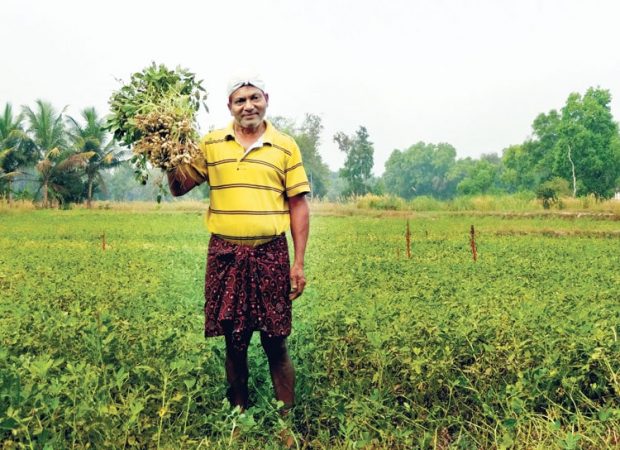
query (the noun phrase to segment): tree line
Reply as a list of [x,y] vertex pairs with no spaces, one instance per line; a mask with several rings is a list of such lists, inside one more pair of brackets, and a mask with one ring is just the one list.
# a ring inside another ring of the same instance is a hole
[[524,142],[504,149],[501,156],[495,153],[483,154],[479,159],[465,158],[456,160],[456,149],[448,143],[435,144],[419,142],[404,150],[394,150],[386,163],[382,181],[386,192],[407,199],[423,195],[446,199],[461,195],[513,193],[527,191],[534,192],[543,199],[555,198],[559,195],[583,196],[592,195],[602,199],[612,197],[620,188],[620,135],[610,109],[611,96],[608,90],[591,88],[583,95],[576,93],[570,94],[563,108],[539,114],[532,123],[532,135]]
[[[531,191],[548,202],[560,195],[593,195],[600,199],[612,197],[620,188],[620,134],[610,109],[611,95],[608,90],[590,87],[585,94],[571,93],[562,109],[539,114],[532,123],[532,135],[524,142],[504,149],[501,156],[495,153],[484,154],[478,159],[468,158],[458,159],[456,149],[448,143],[416,143],[403,150],[393,150],[385,165],[382,177],[373,177],[374,147],[367,129],[361,125],[352,135],[339,131],[332,138],[345,157],[344,167],[337,172],[331,172],[319,153],[323,128],[321,117],[307,113],[300,123],[281,116],[270,118],[277,127],[291,135],[299,145],[314,197],[335,199],[368,194],[392,195],[407,199],[423,195],[445,200],[462,195],[497,194]],[[35,200],[45,207],[83,202],[90,206],[93,199],[129,200],[153,199],[157,191],[152,185],[144,187],[135,182],[128,155],[124,153],[106,130],[106,121],[92,107],[83,109],[79,118],[65,116],[65,110],[58,111],[48,102],[38,100],[34,108],[25,106],[16,114],[8,103],[0,117],[0,195],[10,202],[15,198]],[[208,195],[208,186],[189,194],[196,199]],[[161,175],[153,171],[151,179],[161,182]]]

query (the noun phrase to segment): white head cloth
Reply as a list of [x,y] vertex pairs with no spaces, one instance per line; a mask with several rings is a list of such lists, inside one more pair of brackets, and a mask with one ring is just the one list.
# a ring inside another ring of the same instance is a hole
[[265,84],[261,77],[257,75],[245,76],[236,76],[230,79],[227,86],[227,92],[228,98],[234,92],[238,89],[244,86],[253,86],[265,92]]

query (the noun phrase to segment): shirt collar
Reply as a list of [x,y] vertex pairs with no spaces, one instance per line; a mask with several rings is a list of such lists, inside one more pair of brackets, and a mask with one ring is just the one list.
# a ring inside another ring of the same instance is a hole
[[[262,140],[262,144],[272,145],[275,133],[275,129],[269,120],[265,120],[266,127],[264,132],[261,138]],[[225,140],[234,140],[234,136],[235,136],[233,127],[234,121],[231,121],[225,129]]]

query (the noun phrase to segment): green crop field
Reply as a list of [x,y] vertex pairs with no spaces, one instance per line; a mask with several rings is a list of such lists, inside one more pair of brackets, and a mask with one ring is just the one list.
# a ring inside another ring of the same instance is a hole
[[[124,448],[281,448],[280,431],[287,427],[294,436],[293,447],[313,449],[453,449],[591,449],[620,448],[620,223],[617,216],[410,214],[411,258],[406,257],[406,217],[313,216],[306,266],[307,292],[294,303],[294,330],[288,342],[297,371],[297,407],[283,420],[277,412],[266,362],[256,336],[250,348],[251,408],[244,413],[230,409],[225,399],[223,340],[202,338],[203,277],[208,236],[200,212],[87,210],[55,211],[4,211],[0,211],[0,439],[3,449]],[[475,225],[478,260],[473,262],[469,238],[470,225]]]

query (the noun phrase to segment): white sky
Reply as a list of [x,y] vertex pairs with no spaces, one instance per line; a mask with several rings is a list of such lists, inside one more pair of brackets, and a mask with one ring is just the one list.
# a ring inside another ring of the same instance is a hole
[[561,108],[570,92],[583,92],[592,85],[612,91],[612,111],[617,120],[620,116],[620,1],[611,0],[482,0],[478,1],[432,0],[421,1],[319,0],[294,1],[276,0],[165,1],[161,0],[3,0],[0,6],[0,40],[2,44],[0,78],[0,107],[7,103],[32,106],[38,97],[52,102],[59,109],[67,105],[69,114],[76,116],[85,106],[95,106],[101,114],[107,114],[107,99],[120,85],[116,79],[128,80],[131,73],[141,70],[153,61],[173,67],[180,65],[198,74],[208,90],[210,114],[201,118],[201,130],[225,125],[230,119],[226,106],[225,85],[232,74],[257,70],[265,79],[271,102],[268,114],[301,120],[306,112],[321,115],[325,128],[320,152],[332,171],[342,166],[344,158],[331,138],[339,130],[351,135],[361,124],[367,127],[375,149],[375,173],[380,174],[393,148],[404,149],[419,141],[451,143],[457,150],[459,158],[500,151],[509,145],[520,143],[530,134],[532,121],[539,113]]

